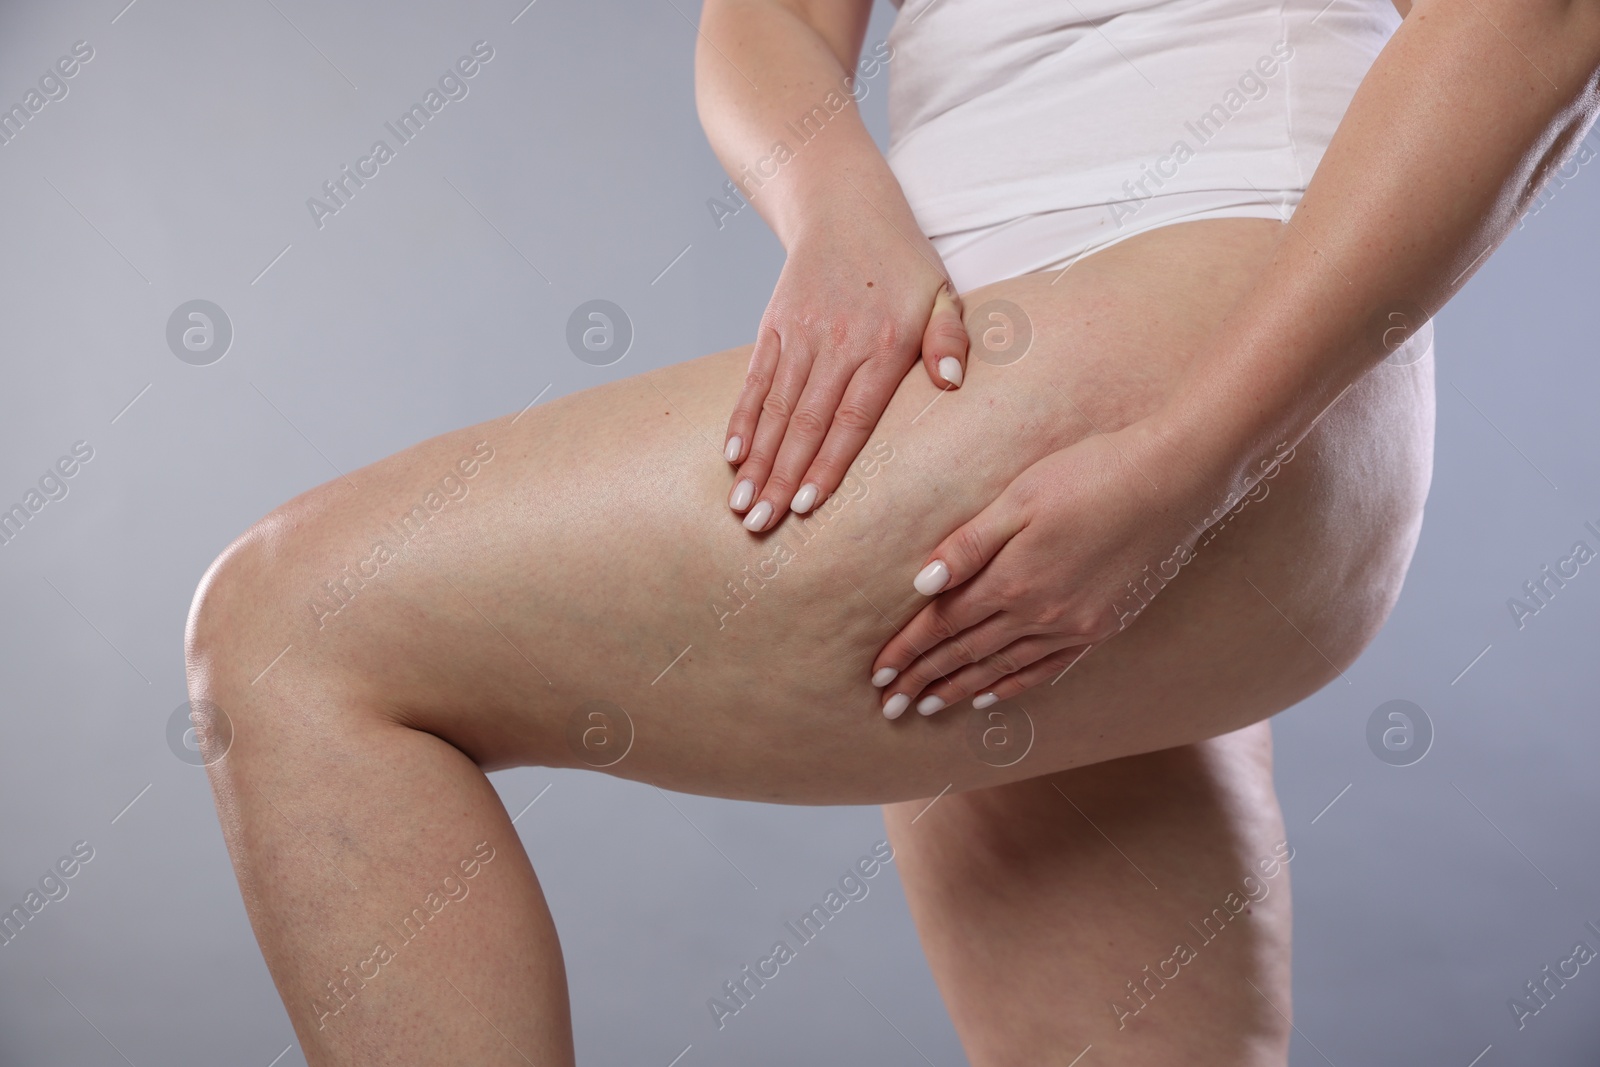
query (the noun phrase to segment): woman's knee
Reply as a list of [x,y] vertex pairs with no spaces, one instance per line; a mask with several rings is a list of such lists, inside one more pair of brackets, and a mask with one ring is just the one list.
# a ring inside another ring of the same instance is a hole
[[259,645],[260,604],[271,597],[260,535],[254,528],[235,540],[208,566],[194,593],[186,627],[185,646],[190,711],[202,755],[213,776],[232,773],[233,768],[251,765],[250,752],[276,750],[276,744],[264,750],[257,744],[265,735],[281,736],[276,729],[262,729],[262,724],[280,720],[282,707],[270,685],[250,685],[276,666],[269,657],[254,665],[250,661]]
[[240,535],[209,565],[196,588],[187,622],[185,647],[191,692],[238,706],[243,694],[280,689],[291,680],[313,678],[325,686],[332,672],[362,666],[347,654],[353,649],[335,650],[314,639],[317,632],[305,587],[306,575],[315,571],[311,547],[327,540],[334,519],[324,502],[331,489],[322,486],[274,510]]
[[208,686],[217,686],[235,673],[239,653],[251,642],[247,635],[261,615],[251,607],[270,597],[263,536],[258,525],[237,538],[210,563],[198,583],[192,599],[185,632],[185,656],[192,689],[197,680]]
[[404,726],[435,735],[486,768],[538,763],[565,764],[565,747],[540,668],[526,657],[519,620],[483,590],[502,586],[482,559],[464,565],[459,547],[475,538],[457,529],[455,540],[441,539],[442,530],[406,535],[407,512],[394,519],[396,494],[384,487],[384,478],[404,480],[403,460],[387,471],[369,470],[358,492],[336,478],[282,505],[243,533],[209,566],[194,596],[186,639],[191,696],[222,708],[240,735],[320,737],[326,730],[347,738],[372,727]]

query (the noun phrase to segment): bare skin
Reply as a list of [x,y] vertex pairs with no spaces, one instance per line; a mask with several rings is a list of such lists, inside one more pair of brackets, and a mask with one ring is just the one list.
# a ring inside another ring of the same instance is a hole
[[1093,1045],[1083,1062],[1126,1064],[1283,1064],[1290,1032],[1290,902],[1284,828],[1272,788],[1269,729],[1264,722],[1213,740],[992,788],[947,795],[930,808],[924,800],[885,808],[895,859],[928,958],[972,1064],[1067,1064]]
[[[188,634],[193,699],[218,707],[206,744],[223,828],[262,949],[311,1063],[573,1062],[560,951],[532,869],[482,769],[526,763],[593,765],[668,788],[798,803],[883,802],[918,930],[973,1064],[1072,1064],[1092,1042],[1095,1063],[1283,1064],[1288,1038],[1288,876],[1163,986],[1172,938],[1251,878],[1282,840],[1263,718],[1315,690],[1355,657],[1393,604],[1419,526],[1432,432],[1432,363],[1380,367],[1371,326],[1409,331],[1444,303],[1510,229],[1518,208],[1594,120],[1600,8],[1566,0],[1419,0],[1365,79],[1289,226],[1244,219],[1173,225],[1082,260],[1058,282],[1035,276],[945,296],[894,182],[858,125],[844,121],[756,201],[796,264],[766,320],[803,359],[838,334],[872,357],[871,389],[845,406],[871,460],[813,535],[796,529],[807,482],[830,490],[849,449],[822,440],[817,417],[778,430],[795,404],[804,364],[758,362],[784,395],[754,411],[744,383],[749,347],[702,358],[431,440],[289,502],[230,547],[203,581]],[[1057,650],[1081,643],[1082,628],[1053,629],[1063,598],[1098,609],[1128,580],[1120,563],[1188,535],[1186,481],[1216,500],[1245,488],[1277,441],[1297,442],[1293,458],[1137,619],[1052,681],[1025,670],[963,687],[889,646],[897,633],[942,639],[935,658],[964,639],[928,630],[944,606],[1011,589],[1012,634],[1046,634]],[[762,75],[762,92],[702,51],[701,108],[718,155],[734,166],[764,151],[772,123],[813,99],[858,57],[866,6],[851,0],[707,3],[702,36]],[[1024,307],[1037,334],[1027,358],[1004,368],[969,359],[960,388],[937,393],[949,317],[1000,296]],[[992,683],[1004,702],[886,721],[867,679],[879,655],[958,700]],[[1174,470],[1128,467],[1088,489],[1049,478],[1092,453],[1110,473],[1112,434],[1158,423]],[[474,889],[415,943],[395,936],[409,909],[458,870]],[[374,562],[373,541],[419,503],[440,508],[397,558]],[[753,540],[721,510],[748,508],[728,464],[740,463],[769,504]],[[996,507],[1009,528],[999,555],[952,551]],[[936,551],[956,574],[931,603],[908,585]],[[471,493],[455,503],[426,493],[466,459]],[[884,278],[890,300],[852,298],[849,269]],[[819,356],[824,409],[853,366]],[[1142,479],[1168,494],[1170,508],[1133,507]]]
[[[1373,368],[1325,414],[1254,501],[1207,543],[1128,630],[1092,650],[1056,681],[993,708],[885,720],[867,676],[878,649],[927,602],[910,585],[927,552],[1038,458],[1138,420],[1161,404],[1188,361],[1288,235],[1265,220],[1211,220],[1159,228],[1083,260],[1063,276],[1029,275],[962,294],[969,310],[1001,297],[1023,307],[1035,330],[1029,354],[1006,367],[971,359],[963,388],[941,394],[920,369],[904,376],[835,506],[752,537],[721,506],[734,477],[716,432],[743,383],[749,347],[697,358],[435,438],[302,495],[266,517],[217,560],[202,583],[188,633],[192,699],[215,702],[232,726],[231,748],[210,769],[226,838],[262,950],[310,1063],[574,1062],[560,951],[531,866],[483,770],[515,765],[592,766],[668,789],[793,804],[883,803],[919,928],[973,1064],[1068,1063],[1092,1041],[1097,1063],[1282,1064],[1288,1043],[1287,872],[1238,929],[1199,951],[1205,980],[1177,980],[1122,1025],[1111,1003],[1282,842],[1263,720],[1335,678],[1377,631],[1398,593],[1417,535],[1432,462],[1432,361]],[[374,942],[485,840],[496,854],[428,936],[373,964]],[[375,543],[483,441],[494,452],[397,555],[348,580],[342,604],[323,584],[363,570]],[[1011,983],[1016,1019],[993,1010],[993,981]],[[997,723],[1027,751],[984,743],[983,728]],[[627,714],[595,721],[588,701],[608,701]],[[1128,870],[1104,832],[1158,887]],[[747,601],[728,599],[748,565]]]

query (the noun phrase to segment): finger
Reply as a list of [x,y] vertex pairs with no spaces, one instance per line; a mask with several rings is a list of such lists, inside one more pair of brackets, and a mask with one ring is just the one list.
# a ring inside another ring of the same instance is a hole
[[[888,695],[882,704],[885,715],[892,718],[908,707],[914,706],[924,714],[932,714],[957,698],[946,691],[946,681],[967,667],[999,654],[1020,640],[1033,636],[1009,613],[997,612],[978,624],[944,640],[913,661],[885,690]],[[1042,655],[1051,649],[1042,647],[1037,654]]]
[[948,680],[954,694],[950,699],[951,703],[973,693],[973,706],[981,710],[1001,701],[1013,698],[1032,688],[1053,684],[1095,646],[1091,644],[1074,644],[1042,656],[1031,664],[1016,671],[993,678],[984,678],[981,663],[965,669],[972,672],[971,677],[955,676]]
[[919,658],[952,637],[981,623],[1003,607],[999,601],[992,599],[980,584],[955,590],[928,603],[899,631],[887,640],[874,661],[871,680],[877,687],[886,687]]
[[969,348],[969,337],[964,323],[962,302],[947,280],[939,289],[922,340],[923,361],[929,375],[936,387],[946,389],[959,387],[963,381]]
[[762,403],[747,457],[741,466],[729,502],[734,511],[747,511],[755,501],[755,490],[767,480],[780,446],[791,414],[795,409],[810,374],[813,354],[805,341],[790,338],[784,345],[772,385]]
[[855,368],[829,360],[830,366],[814,365],[799,402],[790,418],[770,475],[764,484],[759,483],[755,498],[757,502],[747,515],[746,526],[755,532],[770,528],[790,507],[803,474],[812,462],[830,429]]
[[1018,640],[963,668],[930,686],[915,705],[922,714],[929,715],[968,697],[977,697],[986,694],[994,699],[984,699],[979,711],[999,701],[992,690],[1007,678],[1014,677],[1031,670],[1039,663],[1061,651],[1063,641],[1072,640],[1057,634],[1035,634]]
[[976,516],[947,536],[934,550],[913,580],[914,589],[926,596],[933,596],[967,581],[986,565],[1001,549],[1027,525],[1026,512],[1016,494],[1009,486],[997,499]]
[[879,422],[907,368],[904,362],[898,366],[880,361],[869,361],[857,370],[839,401],[826,437],[800,483],[800,488],[789,507],[797,513],[806,514],[837,489]]
[[776,330],[762,323],[758,330],[758,338],[753,348],[744,384],[729,421],[725,439],[724,454],[729,463],[738,463],[747,453],[757,425],[762,404],[771,386],[781,348],[781,340]]

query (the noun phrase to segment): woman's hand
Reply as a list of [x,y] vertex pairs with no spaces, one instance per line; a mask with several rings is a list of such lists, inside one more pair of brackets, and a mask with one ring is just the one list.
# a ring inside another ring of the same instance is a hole
[[969,345],[961,305],[932,246],[919,231],[894,226],[864,198],[847,189],[853,202],[833,217],[816,220],[793,245],[760,325],[745,384],[727,428],[725,456],[740,466],[728,506],[746,514],[744,525],[755,533],[772,527],[788,509],[805,514],[834,491],[872,432],[902,379],[919,354],[933,383],[944,390],[961,385]]
[[913,703],[925,716],[970,695],[981,709],[1058,676],[1092,645],[1103,642],[1133,622],[1147,602],[1192,558],[1193,545],[1214,517],[1192,462],[1166,444],[1150,419],[1108,434],[1096,434],[1042,459],[1021,473],[993,503],[938,544],[913,582],[918,592],[936,597],[882,648],[873,665],[872,683],[885,689],[884,715],[894,719]]

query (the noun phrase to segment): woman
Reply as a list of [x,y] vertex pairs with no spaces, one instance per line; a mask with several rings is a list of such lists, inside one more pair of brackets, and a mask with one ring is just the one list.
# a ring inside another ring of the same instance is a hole
[[[224,830],[257,937],[310,1063],[574,1062],[561,953],[534,873],[484,770],[517,765],[590,766],[673,790],[800,804],[880,803],[926,952],[972,1063],[1108,1063],[1284,1064],[1290,1031],[1287,843],[1272,787],[1267,717],[1314,692],[1355,659],[1393,605],[1416,540],[1432,462],[1432,360],[1423,324],[1486,255],[1594,119],[1600,7],[1560,0],[1419,0],[1409,12],[1372,0],[1288,0],[1269,10],[1230,0],[1082,0],[1054,13],[1020,1],[909,0],[882,55],[893,73],[891,168],[849,102],[870,5],[864,0],[707,0],[697,59],[698,102],[711,145],[789,253],[757,341],[444,434],[295,498],[236,540],[201,581],[187,636],[191,683]],[[467,878],[473,901],[413,943],[429,912]]]

